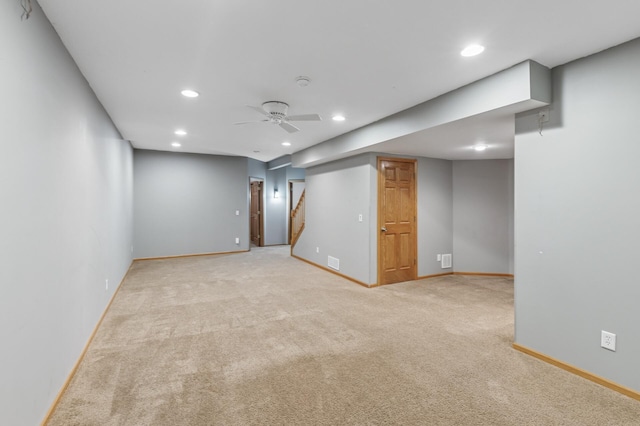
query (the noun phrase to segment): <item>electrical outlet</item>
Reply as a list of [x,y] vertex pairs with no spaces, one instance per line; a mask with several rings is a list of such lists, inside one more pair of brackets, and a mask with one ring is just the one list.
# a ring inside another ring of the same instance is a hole
[[105,291],[108,291],[109,284],[109,280],[107,279],[104,281],[106,282],[105,287]]
[[612,333],[602,330],[601,333],[601,347],[612,351],[616,351],[616,334]]

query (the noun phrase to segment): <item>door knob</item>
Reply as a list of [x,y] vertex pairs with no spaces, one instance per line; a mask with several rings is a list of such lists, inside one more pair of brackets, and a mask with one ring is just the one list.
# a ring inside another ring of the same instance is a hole
[[381,230],[381,231],[386,232],[387,231],[386,227],[382,227]]

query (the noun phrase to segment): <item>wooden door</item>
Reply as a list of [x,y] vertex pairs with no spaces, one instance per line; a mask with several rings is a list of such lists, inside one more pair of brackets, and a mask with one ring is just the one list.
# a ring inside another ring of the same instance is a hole
[[380,285],[412,280],[416,279],[417,275],[417,237],[415,179],[415,160],[378,158],[378,223],[379,227],[378,250],[378,281]]
[[263,225],[262,218],[263,217],[262,210],[262,186],[263,182],[259,181],[254,181],[250,183],[250,238],[251,242],[257,246],[263,246]]

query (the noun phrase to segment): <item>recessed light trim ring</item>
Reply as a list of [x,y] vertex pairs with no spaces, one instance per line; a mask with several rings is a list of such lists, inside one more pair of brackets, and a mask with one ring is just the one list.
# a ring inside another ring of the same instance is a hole
[[486,47],[476,44],[471,44],[464,48],[460,53],[463,57],[470,57],[478,55],[484,51]]
[[199,92],[189,89],[185,89],[181,91],[181,93],[182,95],[189,98],[196,98],[199,96]]

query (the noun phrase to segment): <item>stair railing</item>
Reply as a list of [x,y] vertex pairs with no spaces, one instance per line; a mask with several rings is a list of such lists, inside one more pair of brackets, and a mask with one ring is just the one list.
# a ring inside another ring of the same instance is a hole
[[299,238],[301,234],[304,229],[305,223],[305,190],[303,190],[300,198],[295,208],[291,212],[291,248],[293,249]]

